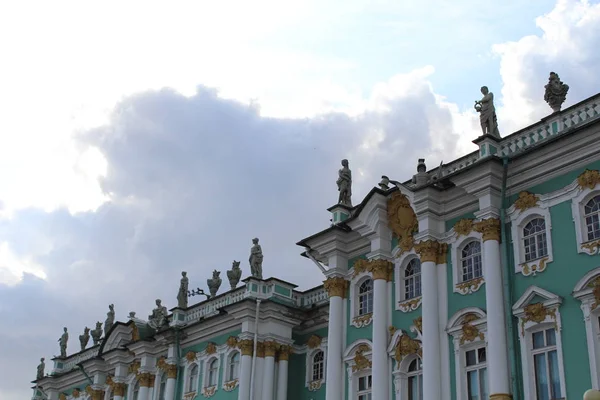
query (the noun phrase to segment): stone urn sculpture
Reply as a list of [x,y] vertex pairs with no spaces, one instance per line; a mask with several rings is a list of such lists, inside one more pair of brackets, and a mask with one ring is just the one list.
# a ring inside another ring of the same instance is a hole
[[232,265],[232,269],[227,271],[227,275],[231,288],[231,290],[235,289],[240,280],[242,272],[240,266],[240,261],[236,261],[234,260]]
[[220,271],[214,270],[213,272],[213,276],[211,279],[207,279],[207,284],[209,288],[211,296],[211,299],[215,297],[222,282],[222,280],[220,277]]
[[84,334],[79,336],[80,343],[81,347],[81,351],[85,350],[85,348],[86,348],[90,338],[90,329],[87,327],[85,327],[84,332]]
[[102,329],[102,324],[101,322],[97,322],[96,324],[96,328],[90,332],[93,340],[93,345],[98,345],[100,342],[101,337],[103,332]]

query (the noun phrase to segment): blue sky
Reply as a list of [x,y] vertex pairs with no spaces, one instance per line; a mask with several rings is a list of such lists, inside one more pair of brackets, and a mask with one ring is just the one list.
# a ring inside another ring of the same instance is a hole
[[384,174],[400,181],[412,177],[419,157],[432,167],[477,149],[471,142],[481,133],[473,105],[483,84],[495,93],[501,135],[506,135],[551,113],[542,95],[550,71],[557,71],[570,88],[565,107],[600,91],[600,5],[596,2],[569,0],[545,1],[345,1],[307,0],[297,3],[274,0],[199,2],[122,1],[82,2],[77,0],[29,1],[0,4],[0,46],[5,60],[0,75],[0,320],[12,322],[0,326],[0,399],[26,399],[39,357],[50,358],[58,352],[57,340],[66,325],[71,333],[69,354],[78,348],[75,338],[98,320],[104,320],[108,304],[115,303],[116,318],[123,321],[130,310],[148,316],[157,297],[169,308],[175,304],[180,271],[187,270],[191,286],[202,286],[215,268],[224,272],[237,259],[247,276],[251,239],[259,236],[265,256],[264,274],[297,283],[302,290],[322,282],[313,264],[300,256],[297,241],[329,226],[327,210],[337,199],[336,181],[340,160],[348,158],[353,172],[353,201],[357,204]]

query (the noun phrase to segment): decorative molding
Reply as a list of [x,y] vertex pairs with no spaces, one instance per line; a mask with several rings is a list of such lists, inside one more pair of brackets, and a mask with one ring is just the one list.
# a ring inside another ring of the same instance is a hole
[[243,356],[252,356],[253,354],[253,349],[254,343],[252,339],[243,339],[238,342],[238,348],[239,348],[242,355]]
[[439,265],[447,264],[447,259],[448,249],[449,247],[447,243],[440,243],[439,246],[437,258],[436,263]]
[[[79,398],[81,393],[80,394],[80,390],[76,388],[76,389],[73,390],[72,394],[71,394],[73,398]],[[127,385],[123,384],[122,384],[124,388]],[[121,393],[121,397],[122,396],[125,394]],[[116,397],[117,396],[119,395],[115,393]]]
[[462,330],[462,335],[460,339],[460,345],[464,345],[466,341],[467,342],[471,342],[478,338],[481,340],[484,340],[484,336],[483,332],[480,332],[478,328],[470,323],[477,320],[480,317],[473,313],[469,313],[463,317]]
[[235,388],[239,386],[239,380],[237,379],[235,379],[224,383],[223,388],[224,391],[229,392],[233,391]]
[[237,337],[231,336],[227,339],[226,343],[229,348],[237,348],[238,346],[239,339]]
[[480,277],[459,283],[455,287],[459,293],[464,295],[473,293],[479,290],[485,281],[483,277]]
[[422,316],[419,316],[419,317],[413,320],[413,324],[420,334],[422,334]]
[[499,219],[495,218],[490,218],[474,223],[474,230],[482,234],[482,239],[484,242],[490,240],[494,240],[500,242],[500,223]]
[[422,263],[428,262],[432,262],[437,263],[438,256],[440,243],[434,240],[427,240],[418,243],[414,246],[416,251],[419,255]]
[[397,340],[394,349],[394,358],[398,364],[400,363],[404,357],[415,354],[422,358],[422,346],[420,341],[415,339],[411,338],[406,332],[402,331],[401,336]]
[[217,388],[215,384],[214,386],[208,387],[203,388],[202,392],[202,396],[206,398],[209,398],[213,396],[216,392],[216,390]]
[[521,272],[524,276],[528,276],[532,275],[534,276],[538,273],[545,271],[547,263],[550,259],[549,257],[543,257],[543,258],[536,260],[530,264],[524,263],[520,265]]
[[215,343],[211,342],[209,342],[206,347],[205,350],[206,354],[211,355],[216,353],[217,352],[217,348]]
[[315,380],[317,381],[312,381],[308,383],[308,390],[312,392],[316,391],[320,389],[323,383],[323,380]]
[[409,312],[417,310],[421,304],[422,300],[422,296],[418,296],[418,297],[401,302],[398,305],[400,311],[405,312]]
[[591,170],[587,169],[577,177],[577,183],[580,189],[586,189],[593,190],[600,182],[600,171],[596,170]]
[[533,207],[537,207],[539,201],[538,197],[534,194],[526,191],[519,192],[518,198],[514,204],[515,209],[521,212]]
[[418,220],[415,212],[411,206],[408,198],[403,194],[399,192],[395,192],[387,201],[387,210],[389,227],[393,234],[398,237],[399,241],[398,245],[402,252],[410,251],[414,245],[414,233],[418,232]]
[[277,342],[273,341],[265,341],[264,344],[265,357],[275,357],[280,346]]
[[397,330],[398,332],[398,328],[397,328],[393,326],[389,326],[388,329],[388,330],[390,337],[394,337],[392,336],[394,335]]
[[311,349],[319,348],[320,347],[322,342],[322,338],[319,336],[315,335],[311,335],[306,344],[307,344],[308,348]]
[[526,323],[530,321],[538,324],[546,320],[547,317],[551,317],[554,321],[554,325],[556,330],[558,330],[558,326],[556,320],[556,309],[550,309],[544,306],[543,303],[534,303],[528,305],[524,307],[525,315],[521,319],[521,333],[523,337],[525,333],[525,327]]
[[455,223],[455,224],[453,228],[455,233],[456,233],[457,237],[464,236],[468,236],[473,230],[473,219],[462,219]]
[[354,262],[352,269],[353,267],[353,276],[351,277],[355,278],[360,274],[369,272],[369,260],[365,259],[359,259]]
[[353,265],[353,278],[355,278],[359,275],[365,273],[371,273],[373,280],[382,279],[388,281],[392,280],[393,267],[393,263],[389,261],[381,259],[372,259],[368,260],[362,259],[358,259]]
[[265,347],[264,342],[258,341],[257,343],[256,352],[256,356],[260,358],[264,358],[265,356]]
[[178,369],[177,365],[173,364],[167,364],[165,370],[168,379],[176,379],[177,377]]
[[355,353],[354,359],[354,364],[352,367],[352,371],[355,372],[360,371],[364,369],[371,368],[372,364],[370,360],[362,353],[370,351],[370,347],[364,344],[360,344]]
[[186,353],[185,357],[188,362],[191,363],[197,360],[197,356],[196,352],[190,351]]
[[351,325],[357,328],[361,328],[370,325],[373,319],[373,312],[358,316],[357,316],[352,319]]
[[128,373],[131,374],[137,374],[141,366],[141,364],[140,360],[134,360],[128,367]]
[[345,278],[341,277],[328,277],[324,282],[324,287],[327,292],[329,297],[338,297],[345,298],[348,287],[348,282]]
[[293,348],[289,345],[281,345],[279,349],[278,356],[279,361],[289,361],[289,357],[293,352]]
[[188,392],[183,395],[183,400],[193,400],[196,396],[197,392],[193,391],[194,392]]

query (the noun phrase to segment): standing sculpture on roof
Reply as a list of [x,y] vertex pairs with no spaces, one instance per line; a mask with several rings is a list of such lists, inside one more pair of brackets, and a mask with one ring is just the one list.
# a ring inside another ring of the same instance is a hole
[[37,368],[36,380],[42,379],[44,377],[45,371],[45,358],[41,358],[40,361],[40,363]]
[[95,329],[91,331],[91,334],[94,346],[99,344],[102,336],[102,324],[101,322],[97,322],[96,324],[96,328]]
[[109,310],[107,313],[107,317],[104,324],[104,337],[106,338],[108,335],[108,333],[112,327],[114,323],[115,314],[114,309],[114,304],[110,304],[109,306]]
[[259,239],[257,238],[252,239],[253,245],[251,249],[251,252],[249,260],[251,271],[252,276],[259,279],[262,279],[262,269],[263,255],[261,246],[259,244]]
[[339,194],[338,204],[341,204],[350,207],[352,207],[351,199],[352,191],[351,192],[352,178],[351,171],[349,168],[349,163],[347,159],[341,160],[342,168],[339,170],[338,175],[337,183]]
[[569,89],[569,85],[565,84],[560,80],[559,75],[554,72],[550,72],[549,81],[545,86],[545,90],[544,99],[549,105],[552,108],[553,112],[559,112],[561,108],[562,104],[566,100],[566,96]]
[[211,299],[215,297],[222,282],[222,280],[220,277],[220,271],[214,270],[213,272],[213,276],[211,279],[207,279],[207,284],[209,288],[211,296]]
[[84,351],[87,346],[88,343],[90,338],[90,329],[87,327],[85,327],[84,330],[84,334],[79,336],[80,343],[81,347],[81,351]]
[[68,340],[69,337],[68,332],[66,327],[64,327],[64,331],[59,340],[58,340],[60,348],[60,357],[62,358],[66,358],[67,356],[67,351],[66,353]]
[[156,307],[148,318],[148,323],[151,328],[158,330],[167,324],[167,320],[168,312],[166,307],[161,305],[161,300],[157,298],[156,303]]
[[179,308],[187,308],[188,304],[188,294],[189,278],[187,278],[187,272],[183,271],[181,273],[182,277],[180,281],[180,285],[179,290],[177,297],[178,305]]
[[483,95],[481,100],[475,102],[474,108],[480,115],[480,123],[484,135],[487,134],[500,138],[497,121],[497,118],[495,110],[493,93],[488,90],[487,85],[480,88]]
[[227,271],[227,276],[230,284],[231,290],[235,289],[241,277],[242,272],[240,266],[240,261],[236,261],[234,260],[232,264],[232,269]]

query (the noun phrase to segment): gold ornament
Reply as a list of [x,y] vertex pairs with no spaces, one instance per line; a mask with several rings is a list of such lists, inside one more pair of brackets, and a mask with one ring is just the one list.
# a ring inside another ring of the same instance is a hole
[[129,365],[128,370],[129,373],[137,374],[138,371],[141,365],[140,360],[135,360]]
[[387,207],[389,226],[392,231],[399,239],[399,246],[402,252],[410,251],[413,247],[414,243],[413,234],[418,232],[419,227],[417,217],[407,197],[403,194],[399,192],[395,192],[388,200]]
[[374,313],[369,313],[353,318],[352,323],[355,327],[360,328],[367,326],[372,322],[373,314]]
[[392,276],[393,270],[393,265],[390,261],[378,259],[376,260],[370,260],[369,265],[369,272],[371,272],[374,280],[379,280],[377,279],[383,280],[390,281]]
[[311,335],[307,342],[307,345],[309,349],[314,349],[320,347],[322,342],[322,338],[316,335]]
[[458,237],[463,236],[468,236],[473,230],[473,220],[471,219],[460,219],[454,226],[454,230]]
[[514,203],[516,210],[523,211],[533,207],[537,206],[538,202],[538,199],[536,195],[526,191],[521,191],[518,198]]
[[262,358],[266,357],[265,356],[265,347],[264,342],[260,342],[260,340],[257,344],[257,357]]
[[483,340],[484,336],[482,332],[480,332],[478,328],[469,323],[478,319],[477,315],[473,313],[469,313],[463,318],[462,329],[462,336],[460,340],[460,344],[462,345],[466,342],[471,342],[477,338]]
[[474,230],[482,234],[482,238],[484,242],[489,240],[493,240],[500,241],[500,223],[499,219],[495,218],[490,218],[477,222],[474,226]]
[[496,394],[491,394],[489,398],[489,400],[512,400],[512,395],[510,394],[503,393],[500,393]]
[[413,323],[414,325],[421,334],[422,332],[422,316],[421,316],[416,319],[413,320]]
[[205,350],[207,354],[211,355],[216,353],[217,351],[217,349],[215,343],[211,342],[209,342],[206,347]]
[[132,341],[136,341],[140,340],[139,330],[136,324],[134,323],[132,323]]
[[578,176],[577,181],[580,188],[583,189],[587,188],[591,190],[595,188],[598,183],[600,183],[600,172],[597,170],[590,170],[586,169],[583,173]]
[[444,243],[440,243],[436,263],[439,265],[448,263],[447,262],[448,244]]
[[555,327],[556,325],[556,309],[549,309],[544,306],[543,303],[534,303],[524,307],[525,315],[521,320],[522,336],[524,336],[524,329],[526,322],[530,321],[537,323],[543,322],[548,316],[552,317],[555,321]]
[[355,277],[362,273],[370,271],[369,270],[369,260],[363,259],[359,259],[354,262],[353,267],[353,277]]
[[598,277],[588,284],[588,287],[593,288],[593,292],[592,292],[594,296],[595,302],[592,304],[591,309],[594,310],[600,305],[600,277]]
[[72,393],[72,397],[77,398],[79,398],[80,394],[80,393],[79,389],[75,388],[77,389],[74,389]]
[[281,345],[278,353],[279,361],[289,361],[289,356],[292,352],[292,350],[291,346],[287,345]]
[[167,365],[165,357],[160,357],[157,362],[157,368],[164,371]]
[[397,330],[397,328],[393,326],[389,326],[388,329],[388,331],[391,338],[395,333]]
[[177,365],[171,364],[167,364],[167,365],[165,368],[167,374],[167,378],[170,379],[176,379],[178,370]]
[[64,393],[60,393],[59,396],[59,400],[66,400],[66,395]]
[[422,297],[420,296],[415,298],[414,298],[401,303],[399,303],[399,306],[403,312],[407,312],[416,310],[420,304]]
[[122,397],[125,395],[126,387],[127,385],[124,383],[115,383],[113,389],[114,396],[118,396]]
[[354,360],[354,364],[352,367],[353,372],[359,371],[371,367],[372,365],[371,361],[366,358],[363,353],[370,350],[368,346],[364,344],[360,344],[358,348],[355,353]]
[[245,340],[240,340],[238,343],[238,348],[240,349],[242,356],[252,356],[253,354],[253,344],[254,346],[253,340],[249,339],[243,339]]
[[138,380],[140,384],[140,387],[152,387],[151,383],[152,377],[153,376],[149,373],[145,372],[146,373],[139,373],[138,376]]
[[273,341],[265,341],[264,343],[265,353],[265,357],[275,357],[276,353],[279,348],[279,344],[277,342]]
[[235,389],[238,385],[238,379],[233,379],[235,380],[229,381],[224,383],[224,390],[227,392],[229,392]]
[[439,248],[440,244],[436,241],[432,240],[426,240],[419,243],[415,245],[415,250],[419,255],[422,262],[432,262],[436,263],[438,258]]
[[190,351],[188,352],[187,352],[185,356],[186,360],[190,363],[191,363],[197,360],[196,352]]
[[409,355],[416,354],[421,356],[422,352],[421,346],[421,342],[417,340],[410,337],[407,333],[403,332],[401,336],[397,339],[396,345],[394,349],[394,356],[395,360],[399,363],[405,357]]
[[342,277],[328,277],[324,282],[324,288],[328,293],[329,297],[339,297],[344,298],[346,297],[346,293],[348,286],[348,281]]
[[236,348],[238,343],[238,338],[233,336],[231,336],[227,339],[226,343],[229,348]]
[[482,277],[478,277],[480,278],[476,278],[457,284],[456,287],[463,294],[472,293],[478,290],[483,283],[484,283],[484,278]]

